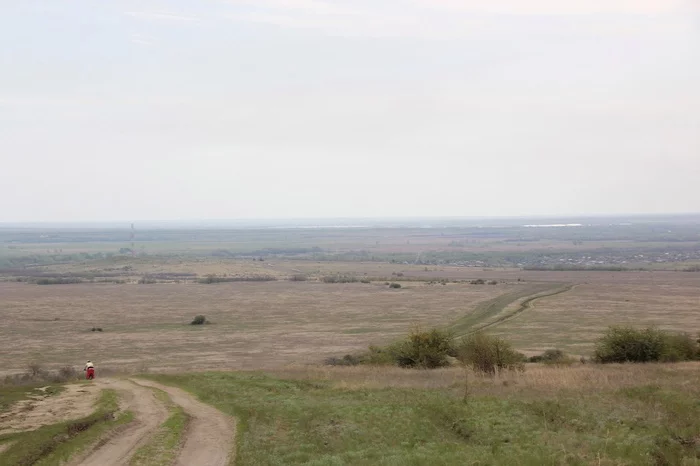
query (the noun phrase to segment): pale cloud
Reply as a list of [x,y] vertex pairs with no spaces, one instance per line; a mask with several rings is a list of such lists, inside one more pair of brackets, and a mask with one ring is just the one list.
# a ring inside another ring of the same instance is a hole
[[448,0],[126,0],[116,2],[29,0],[0,6],[0,220],[83,220],[311,216],[424,215],[503,215],[697,211],[700,170],[700,24],[696,13],[699,2],[521,0],[485,2]]
[[156,45],[156,41],[153,38],[136,33],[132,33],[130,37],[130,41],[135,44],[147,46],[152,46]]
[[131,11],[129,12],[125,12],[125,15],[142,20],[175,22],[180,23],[188,23],[200,21],[200,18],[196,16],[177,14],[170,12],[137,11]]
[[684,0],[601,0],[583,1],[535,0],[526,2],[521,0],[477,1],[471,0],[386,0],[381,2],[362,0],[354,1],[351,7],[345,3],[316,0],[232,0],[225,3],[234,7],[234,11],[224,16],[237,21],[268,24],[286,28],[315,30],[327,35],[358,37],[410,37],[444,39],[465,38],[506,33],[526,33],[529,29],[540,35],[539,23],[524,24],[516,18],[524,16],[536,16],[543,21],[559,22],[560,33],[565,35],[578,34],[632,35],[651,30],[659,32],[692,27],[694,5]]
[[700,3],[691,0],[554,0],[425,0],[414,0],[410,2],[431,9],[447,9],[461,11],[500,14],[584,14],[607,13],[634,14],[653,14],[700,10]]
[[286,14],[282,12],[255,11],[251,12],[226,15],[231,19],[237,21],[269,24],[288,28],[316,30],[328,35],[337,35],[349,37],[387,37],[436,36],[441,35],[440,31],[430,29],[431,25],[421,22],[418,18],[406,15],[387,17],[356,12],[352,15],[329,15],[316,13],[312,15],[302,14]]
[[230,5],[252,7],[263,9],[284,10],[303,10],[309,13],[318,14],[343,15],[355,15],[360,13],[355,4],[352,6],[318,0],[230,0],[225,3]]

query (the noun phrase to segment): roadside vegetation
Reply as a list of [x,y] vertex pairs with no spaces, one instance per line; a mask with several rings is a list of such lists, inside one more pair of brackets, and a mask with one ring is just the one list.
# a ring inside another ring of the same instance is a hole
[[503,465],[579,464],[692,465],[700,459],[700,443],[696,435],[700,430],[700,373],[695,366],[657,366],[637,371],[634,366],[579,365],[573,368],[539,366],[533,373],[508,372],[490,378],[471,372],[472,386],[468,402],[463,402],[463,388],[456,368],[431,371],[361,367],[329,369],[312,373],[310,369],[291,370],[278,376],[255,373],[210,373],[174,376],[149,376],[162,383],[179,386],[239,420],[237,465],[278,464],[333,464],[424,465],[490,464]]
[[48,370],[38,363],[32,363],[27,366],[25,372],[6,376],[0,381],[0,388],[5,389],[14,386],[19,388],[29,386],[43,386],[47,384],[60,384],[77,381],[83,379],[83,373],[70,366],[65,366],[57,370]]
[[62,464],[74,455],[96,441],[102,434],[122,424],[128,423],[131,419],[130,413],[119,413],[116,391],[111,390],[103,390],[99,399],[94,413],[81,419],[45,426],[32,431],[15,434],[8,434],[0,437],[0,441],[11,442],[9,447],[0,456],[0,463],[4,466],[16,466],[35,465],[40,466]]

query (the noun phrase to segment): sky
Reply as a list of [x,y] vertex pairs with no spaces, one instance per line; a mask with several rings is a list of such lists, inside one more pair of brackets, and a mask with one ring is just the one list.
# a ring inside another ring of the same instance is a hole
[[45,222],[197,219],[572,215],[700,212],[700,0],[226,0],[119,0],[104,2],[81,0],[0,0],[0,222]]

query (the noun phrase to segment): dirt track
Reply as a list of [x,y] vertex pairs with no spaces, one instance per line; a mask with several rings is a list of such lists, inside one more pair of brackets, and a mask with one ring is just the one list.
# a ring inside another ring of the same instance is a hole
[[146,386],[160,389],[166,392],[174,403],[181,406],[190,417],[190,421],[179,457],[176,463],[177,466],[188,466],[192,465],[207,466],[225,466],[232,462],[234,451],[235,425],[232,419],[216,409],[197,400],[193,396],[182,390],[172,387],[164,386],[150,381],[138,380],[137,383]]
[[113,434],[106,442],[100,443],[96,449],[70,464],[85,466],[119,466],[128,464],[135,451],[149,440],[168,416],[168,411],[165,405],[155,397],[152,388],[157,388],[166,392],[174,403],[181,406],[191,419],[183,440],[183,445],[177,460],[176,465],[219,466],[227,466],[230,462],[234,444],[235,428],[232,419],[215,409],[198,401],[191,395],[179,389],[163,386],[154,382],[141,380],[104,380],[97,382],[101,388],[109,388],[117,390],[124,401],[122,408],[133,412],[134,420],[124,428]]

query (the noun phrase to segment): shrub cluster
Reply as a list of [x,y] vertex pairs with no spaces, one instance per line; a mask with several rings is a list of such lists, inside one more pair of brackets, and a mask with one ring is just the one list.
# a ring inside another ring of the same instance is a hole
[[198,280],[198,283],[203,284],[210,284],[232,282],[264,282],[275,281],[278,279],[271,275],[264,275],[266,274],[258,275],[234,276],[219,276],[212,274]]
[[198,315],[191,321],[190,325],[202,325],[208,323],[208,322],[205,316],[203,315]]
[[35,283],[38,285],[54,285],[73,284],[82,283],[83,281],[82,279],[73,277],[59,277],[57,278],[43,278],[37,279]]
[[424,330],[415,327],[405,338],[386,347],[370,346],[367,352],[357,355],[348,354],[341,358],[334,357],[326,359],[325,364],[339,366],[346,366],[363,364],[374,365],[395,365],[406,368],[424,368],[428,369],[446,366],[450,364],[449,357],[455,355],[454,338],[450,332],[438,329]]
[[435,368],[449,365],[449,361],[448,356],[455,355],[455,349],[453,343],[454,337],[450,332],[437,329],[432,329],[425,332],[419,328],[414,328],[405,339],[393,345],[389,348],[389,353],[398,366],[403,367]]
[[328,275],[321,278],[324,283],[354,283],[359,281],[357,277],[350,275],[334,274],[336,275]]
[[0,385],[33,385],[41,383],[63,383],[78,380],[82,378],[82,373],[71,366],[65,366],[56,371],[47,370],[38,363],[32,363],[27,368],[25,373],[5,376],[0,383]]
[[595,361],[601,363],[648,362],[673,362],[700,359],[700,344],[688,334],[668,332],[654,328],[638,329],[631,327],[612,326],[599,340],[596,345],[594,356]]
[[480,332],[464,337],[456,349],[456,357],[462,364],[473,369],[474,371],[489,375],[495,375],[497,371],[512,370],[523,370],[526,357],[513,349],[510,343],[501,338],[485,334]]

